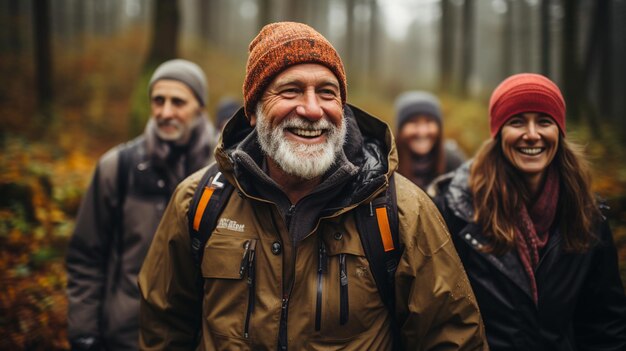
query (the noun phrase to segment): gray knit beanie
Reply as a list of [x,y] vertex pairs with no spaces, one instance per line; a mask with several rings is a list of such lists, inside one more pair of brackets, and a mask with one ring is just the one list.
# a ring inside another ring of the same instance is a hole
[[189,87],[196,97],[201,106],[205,106],[208,89],[205,75],[202,69],[195,63],[182,59],[174,59],[165,62],[158,66],[151,78],[149,84],[149,94],[150,96],[154,84],[159,80],[164,79],[170,79],[180,81]]
[[423,91],[407,91],[399,96],[396,100],[395,104],[396,118],[396,128],[399,130],[405,122],[407,122],[410,117],[421,114],[430,116],[441,125],[443,117],[441,111],[439,99],[433,94]]

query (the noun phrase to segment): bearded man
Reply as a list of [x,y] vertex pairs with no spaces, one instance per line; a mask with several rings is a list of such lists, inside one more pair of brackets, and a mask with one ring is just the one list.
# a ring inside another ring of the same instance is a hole
[[168,201],[177,184],[186,177],[211,162],[217,137],[216,132],[205,111],[207,88],[205,73],[194,63],[179,58],[162,63],[155,71],[149,83],[151,116],[143,134],[129,142],[115,147],[104,155],[98,162],[93,178],[79,210],[76,227],[67,251],[68,295],[68,335],[72,350],[134,350],[138,349],[139,311],[139,291],[137,287],[137,275]]
[[243,89],[244,105],[226,124],[216,154],[217,167],[223,176],[212,181],[231,183],[234,189],[202,249],[201,263],[194,263],[188,214],[198,210],[192,198],[206,170],[198,172],[181,183],[168,206],[138,278],[142,296],[140,346],[147,350],[312,350],[331,349],[358,350],[427,349],[450,350],[481,350],[486,348],[482,323],[473,293],[440,215],[428,197],[407,179],[395,175],[399,236],[403,249],[394,275],[395,309],[391,312],[379,291],[355,221],[356,211],[386,192],[397,163],[392,133],[385,123],[346,103],[347,87],[343,63],[334,48],[324,37],[306,24],[283,22],[266,25],[251,43]]

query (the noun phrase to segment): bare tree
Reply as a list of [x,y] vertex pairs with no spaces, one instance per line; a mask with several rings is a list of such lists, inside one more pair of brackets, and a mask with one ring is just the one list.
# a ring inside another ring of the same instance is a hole
[[53,100],[52,77],[52,53],[50,33],[51,32],[50,19],[50,5],[49,0],[39,0],[33,2],[34,45],[35,63],[37,91],[37,108],[39,113],[47,119],[52,118],[51,113],[51,105]]
[[177,53],[178,39],[180,16],[178,4],[178,0],[157,0],[152,27],[152,36],[149,53],[145,63],[145,67],[150,70],[163,61],[176,57]]
[[541,73],[546,76],[550,75],[550,19],[550,12],[551,0],[541,0],[541,8],[540,12],[541,22]]
[[441,15],[440,54],[440,89],[445,92],[450,92],[452,83],[453,61],[453,50],[454,44],[453,37],[454,31],[452,26],[453,22],[452,18],[451,7],[449,0],[441,0]]
[[462,47],[461,80],[461,95],[465,97],[468,95],[469,82],[469,78],[472,72],[474,59],[475,37],[474,33],[475,31],[475,4],[474,0],[465,0],[463,11],[463,27],[462,34],[463,38]]
[[257,26],[259,30],[265,25],[271,22],[271,12],[272,14],[271,0],[259,0],[258,3],[259,11],[258,20],[258,24]]
[[580,92],[580,77],[577,50],[578,35],[577,35],[579,23],[578,18],[578,11],[579,1],[563,1],[562,4],[564,12],[563,22],[562,57],[562,63],[563,91],[565,98],[569,103],[568,106],[569,118],[574,121],[580,120],[580,108],[579,104]]
[[503,78],[509,76],[513,71],[513,59],[514,45],[513,34],[514,12],[513,0],[507,0],[506,5],[507,10],[505,14],[503,34],[502,45],[502,70],[501,74]]

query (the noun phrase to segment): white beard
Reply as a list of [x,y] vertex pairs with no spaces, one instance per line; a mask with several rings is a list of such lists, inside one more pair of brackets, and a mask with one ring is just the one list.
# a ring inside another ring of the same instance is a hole
[[[342,121],[341,126],[337,127],[325,118],[312,122],[300,117],[286,117],[279,125],[273,129],[262,112],[260,103],[256,108],[258,141],[265,155],[269,157],[286,173],[303,179],[309,180],[323,175],[333,164],[344,145],[346,133],[346,122]],[[287,140],[284,134],[286,128],[298,128],[310,130],[326,130],[326,143],[318,144],[302,144]]]

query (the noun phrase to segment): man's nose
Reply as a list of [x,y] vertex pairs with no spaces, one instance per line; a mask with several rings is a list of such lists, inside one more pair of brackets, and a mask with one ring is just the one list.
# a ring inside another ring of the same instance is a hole
[[321,106],[319,103],[317,94],[314,91],[308,90],[303,94],[301,102],[296,108],[296,113],[301,116],[310,120],[318,120],[323,117],[323,111]]
[[171,101],[167,100],[166,100],[163,105],[162,114],[163,117],[172,117],[174,114],[174,107]]

